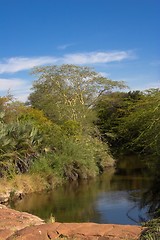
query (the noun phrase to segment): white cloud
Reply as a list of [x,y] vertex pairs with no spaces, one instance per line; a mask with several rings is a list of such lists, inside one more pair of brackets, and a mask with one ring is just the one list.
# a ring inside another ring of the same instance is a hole
[[63,57],[63,61],[64,63],[77,64],[88,64],[105,63],[121,61],[125,59],[131,58],[132,56],[131,52],[129,51],[114,51],[112,52],[96,52],[82,53],[72,54],[68,54]]
[[33,68],[35,66],[37,66],[47,64],[52,64],[56,62],[58,60],[53,57],[41,57],[33,58],[17,57],[13,57],[15,58],[10,58],[5,60],[4,62],[0,62],[0,74],[5,73],[13,73]]
[[0,62],[0,74],[7,73],[15,73],[21,71],[30,69],[36,66],[44,65],[49,64],[77,64],[81,65],[86,64],[97,64],[101,63],[118,62],[123,60],[132,58],[133,56],[132,52],[130,51],[114,51],[110,52],[95,52],[81,53],[67,54],[61,57],[52,57],[48,56],[42,57],[31,57],[33,58],[18,57],[10,58]]
[[26,101],[28,96],[30,92],[31,86],[28,82],[22,79],[14,78],[10,79],[4,78],[0,78],[0,95],[5,96],[8,92],[14,96],[12,97],[16,97],[15,98],[21,101]]
[[[132,53],[129,51],[115,51],[113,52],[96,52],[78,53],[62,55],[61,57],[50,56],[40,57],[33,57],[29,58],[21,57],[17,57],[6,59],[0,62],[0,74],[12,73],[16,74],[16,72],[17,72],[30,69],[36,66],[50,64],[76,64],[80,65],[87,64],[85,65],[94,64],[98,64],[121,61],[125,59],[129,59],[132,57]],[[21,101],[26,101],[28,96],[31,91],[30,89],[31,87],[31,80],[26,81],[28,80],[17,78],[5,78],[1,77],[0,80],[0,95],[6,95],[8,91],[16,98]],[[109,75],[105,72],[101,72],[102,75],[106,77]]]
[[57,48],[57,49],[62,50],[64,50],[71,46],[76,45],[72,43],[69,44],[67,44],[59,45]]
[[22,89],[18,91],[13,91],[13,95],[15,99],[22,102],[26,102],[30,93],[31,93],[31,90],[27,89],[23,91]]
[[113,79],[117,81],[122,81],[122,80],[129,86],[130,90],[138,90],[143,91],[147,89],[154,88],[160,88],[160,80],[151,75],[141,74],[139,75],[132,76],[134,75],[131,76],[133,77],[127,76],[121,78],[123,79],[115,78]]
[[26,82],[24,80],[15,78],[11,79],[4,78],[0,78],[0,91],[7,91],[11,89],[17,89],[22,88],[25,84],[26,86]]
[[158,82],[152,82],[144,84],[145,85],[140,88],[143,90],[154,88],[160,88],[160,81],[156,81]]

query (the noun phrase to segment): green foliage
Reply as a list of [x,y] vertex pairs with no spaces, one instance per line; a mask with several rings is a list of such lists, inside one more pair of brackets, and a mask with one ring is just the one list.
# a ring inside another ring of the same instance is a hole
[[[0,175],[1,177],[5,175],[8,176],[13,177],[15,174],[22,173],[29,171],[31,165],[37,158],[46,145],[45,144],[45,136],[44,132],[42,135],[42,124],[46,130],[48,126],[47,121],[41,112],[35,110],[25,106],[22,104],[17,102],[13,102],[12,99],[8,99],[8,97],[4,97],[0,99],[1,104],[0,119]],[[36,118],[36,114],[38,117]]]
[[119,127],[123,122],[123,118],[127,116],[130,112],[133,106],[137,100],[140,96],[140,92],[136,91],[138,92],[131,92],[127,93],[121,92],[110,92],[106,94],[103,94],[97,103],[95,107],[98,116],[97,125],[105,141],[108,141],[112,146],[113,147],[117,145],[120,146],[121,137],[119,133]]
[[152,89],[144,93],[144,97],[135,104],[130,114],[123,119],[123,123],[120,128],[121,133],[125,136],[129,135],[132,140],[127,142],[129,142],[128,146],[136,151],[140,151],[145,154],[152,154],[156,156],[160,155],[159,147],[160,143],[160,92],[157,88],[157,90]]
[[36,68],[33,72],[39,79],[35,82],[33,86],[33,91],[30,95],[29,99],[31,103],[34,107],[44,111],[45,114],[53,121],[58,123],[62,123],[71,120],[80,122],[84,127],[84,125],[92,122],[95,117],[91,108],[96,100],[103,92],[108,91],[116,87],[121,88],[125,86],[123,82],[112,81],[112,80],[103,77],[99,74],[87,67],[81,67],[73,65],[63,65],[61,66],[56,66],[40,67]]
[[144,224],[144,228],[145,227],[147,228],[142,232],[140,237],[139,240],[156,240],[160,239],[160,218],[155,218],[157,219],[153,219]]
[[82,128],[79,122],[71,120],[67,120],[69,121],[64,122],[62,126],[61,127],[62,130],[65,135],[70,136],[76,136],[74,137],[81,135],[82,133]]
[[108,149],[108,146],[103,144],[98,138],[99,134],[93,123],[96,119],[96,114],[93,108],[93,106],[102,93],[106,92],[115,88],[121,88],[125,87],[124,83],[111,80],[103,77],[99,74],[87,67],[82,67],[71,65],[64,65],[60,66],[37,67],[32,73],[38,77],[33,86],[33,91],[30,95],[29,99],[32,106],[37,109],[42,110],[55,126],[59,126],[58,134],[53,138],[54,131],[51,130],[47,142],[49,151],[53,156],[53,163],[52,168],[62,177],[69,179],[74,179],[90,177],[95,175],[106,167],[108,161],[108,166],[112,164],[113,166],[113,161]]
[[151,181],[150,179],[149,185],[145,191],[143,193],[141,197],[140,205],[140,209],[141,208],[147,207],[149,215],[153,218],[157,218],[160,217],[160,173],[159,169],[160,165],[159,159],[156,161],[152,159],[152,161],[148,162],[148,165],[150,169]]
[[31,168],[31,172],[36,173],[38,172],[44,174],[54,174],[58,177],[70,180],[74,180],[86,178],[96,176],[101,170],[102,172],[104,168],[112,166],[114,162],[110,154],[108,149],[102,144],[102,142],[95,138],[94,139],[90,137],[86,138],[82,137],[82,135],[79,139],[72,137],[64,136],[60,138],[60,142],[52,153],[45,154],[37,159],[33,164]]
[[30,169],[30,173],[35,173],[39,174],[38,173],[45,176],[49,176],[53,174],[52,164],[53,156],[47,155],[43,155],[39,156],[37,160],[33,162],[33,163]]
[[97,124],[103,136],[104,140],[109,142],[115,149],[119,150],[124,153],[129,152],[134,152],[159,155],[160,136],[160,91],[157,89],[151,89],[142,93],[138,91],[126,93],[112,93],[103,95],[96,105],[96,109],[98,113],[99,118]]
[[113,163],[113,160],[109,153],[108,147],[103,145],[101,141],[94,137],[94,138],[83,132],[81,124],[74,120],[69,120],[58,126],[58,125],[49,120],[44,116],[42,111],[28,107],[16,105],[16,109],[14,106],[14,115],[12,115],[12,109],[10,105],[11,113],[7,110],[13,121],[6,120],[5,116],[6,111],[1,112],[0,133],[0,153],[1,177],[5,175],[12,177],[15,174],[28,172],[33,173],[38,173],[44,176],[48,176],[56,175],[62,178],[74,180],[76,179],[83,178],[92,177],[96,175],[106,167]]
[[96,119],[96,113],[93,108],[96,101],[100,98],[102,94],[115,88],[121,88],[125,87],[124,83],[111,80],[103,77],[99,74],[87,67],[82,67],[71,65],[64,65],[60,66],[38,67],[32,72],[38,77],[33,86],[33,91],[30,95],[29,99],[32,106],[27,106],[19,102],[14,101],[10,96],[0,98],[0,164],[1,168],[0,172],[0,176],[17,174],[26,172],[46,174],[47,175],[54,174],[64,178],[72,180],[82,178],[92,177],[105,169],[103,168],[113,165],[113,160],[110,154],[107,144],[103,144],[98,131],[93,124]]
[[55,153],[54,156],[54,167],[56,171],[56,173],[60,175],[62,177],[72,180],[77,180],[78,178],[82,178],[93,177],[98,174],[98,169],[96,165],[93,153],[88,146],[88,148],[87,149],[87,144],[82,142],[77,142],[70,138],[68,139],[64,139],[61,151]]
[[29,170],[29,168],[32,162],[36,157],[38,152],[37,149],[40,144],[41,140],[41,139],[38,134],[38,130],[31,125],[33,124],[21,122],[16,121],[18,122],[9,123],[11,124],[0,123],[0,165],[1,169],[0,174],[2,176],[6,174],[6,173],[10,175],[10,176],[16,173],[22,172],[23,173]]

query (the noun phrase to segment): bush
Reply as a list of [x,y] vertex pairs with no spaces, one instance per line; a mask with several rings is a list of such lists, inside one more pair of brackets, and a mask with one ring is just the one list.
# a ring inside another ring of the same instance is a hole
[[74,138],[65,138],[63,141],[61,151],[57,152],[54,153],[53,163],[53,167],[55,170],[57,175],[59,175],[67,179],[73,180],[87,178],[96,176],[107,164],[108,160],[113,163],[113,159],[109,156],[104,149],[104,145],[103,148],[101,143],[96,139],[94,140],[91,138],[86,138],[82,137],[80,138],[75,140]]
[[0,168],[1,166],[0,176],[2,176],[6,174],[11,176],[15,174],[16,173],[24,173],[28,171],[30,166],[35,159],[38,153],[38,148],[40,144],[41,140],[41,138],[39,134],[37,128],[33,127],[31,123],[23,122],[16,121],[16,122],[6,124],[1,122],[0,135]]

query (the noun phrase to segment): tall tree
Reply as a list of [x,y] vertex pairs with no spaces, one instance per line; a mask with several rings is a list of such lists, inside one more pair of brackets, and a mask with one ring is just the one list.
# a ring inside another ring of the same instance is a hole
[[107,140],[114,146],[123,153],[129,151],[139,152],[147,153],[145,154],[151,153],[156,155],[160,155],[159,145],[160,143],[160,89],[150,89],[142,92],[136,91],[125,93],[112,93],[103,95],[96,105],[96,109],[98,113],[99,118],[97,123],[100,130],[106,140]]
[[32,89],[33,91],[30,95],[29,99],[32,106],[43,110],[48,117],[52,120],[58,123],[64,122],[70,120],[86,123],[91,119],[93,120],[93,114],[92,107],[97,99],[98,99],[103,92],[109,91],[115,88],[124,88],[125,86],[124,82],[113,81],[102,76],[98,73],[87,67],[83,67],[72,65],[63,65],[61,66],[55,66],[39,67],[35,68],[33,72],[38,78],[35,82]]
[[102,135],[104,140],[110,143],[111,146],[120,149],[127,140],[127,144],[130,138],[131,140],[131,133],[127,135],[124,138],[124,132],[122,135],[121,132],[124,120],[127,116],[131,114],[132,110],[135,106],[138,101],[143,98],[143,93],[139,91],[131,91],[129,92],[110,92],[103,94],[96,104],[95,109],[97,112],[98,118],[96,123]]

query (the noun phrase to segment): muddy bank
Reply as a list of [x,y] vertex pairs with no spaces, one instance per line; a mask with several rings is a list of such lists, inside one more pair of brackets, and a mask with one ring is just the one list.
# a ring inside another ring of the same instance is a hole
[[60,239],[72,239],[76,240],[77,239],[95,240],[99,239],[104,240],[133,240],[138,239],[143,227],[137,226],[124,225],[106,224],[84,223],[60,223],[56,222],[52,223],[46,223],[41,219],[33,215],[27,213],[15,211],[15,210],[8,208],[4,205],[0,205],[0,239],[3,240],[37,240]]

